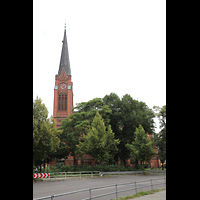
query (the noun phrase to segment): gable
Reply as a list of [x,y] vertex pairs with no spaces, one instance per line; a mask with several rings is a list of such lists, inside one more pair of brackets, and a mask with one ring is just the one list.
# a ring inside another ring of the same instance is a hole
[[60,80],[67,80],[67,78],[66,73],[64,68],[63,68],[60,75]]

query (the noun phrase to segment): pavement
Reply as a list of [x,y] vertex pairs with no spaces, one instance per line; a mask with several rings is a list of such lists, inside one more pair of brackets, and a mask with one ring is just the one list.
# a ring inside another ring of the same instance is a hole
[[143,196],[139,197],[134,199],[134,200],[138,199],[136,200],[166,200],[166,190],[158,192],[156,192],[156,193]]

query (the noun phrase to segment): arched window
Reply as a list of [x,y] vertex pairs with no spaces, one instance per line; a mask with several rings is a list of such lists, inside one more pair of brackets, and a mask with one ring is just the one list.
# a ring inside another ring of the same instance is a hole
[[58,110],[61,111],[61,110],[64,111],[65,110],[66,112],[67,108],[67,94],[65,93],[59,93],[58,98]]

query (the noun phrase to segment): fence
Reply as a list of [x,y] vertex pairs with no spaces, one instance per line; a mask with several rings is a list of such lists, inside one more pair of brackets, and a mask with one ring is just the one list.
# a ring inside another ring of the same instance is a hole
[[145,171],[126,171],[112,172],[108,172],[92,171],[86,171],[70,172],[52,172],[50,178],[50,179],[54,178],[52,179],[58,179],[62,178],[62,179],[64,178],[65,179],[69,177],[78,177],[80,178],[86,176],[92,176],[90,177],[97,176],[101,176],[111,174],[109,175],[116,174],[141,174],[145,172],[150,173],[166,173],[166,170],[147,170]]
[[100,171],[80,171],[76,172],[52,172],[50,178],[58,179],[63,178],[74,177],[78,177],[80,178],[86,176],[90,176],[92,177],[98,175],[99,175],[100,177],[101,173]]
[[150,173],[166,173],[166,170],[147,170],[143,171],[123,171],[109,172],[102,172],[101,171],[102,175],[111,174],[141,174],[145,172]]
[[[151,191],[152,190],[156,188],[153,186],[161,185],[166,187],[166,178],[164,177],[165,178],[161,178],[146,180],[136,182],[122,183],[115,184],[102,186],[98,187],[89,188],[75,191],[59,194],[34,199],[34,200],[49,199],[53,200],[54,198],[62,196],[74,194],[76,193],[87,192],[88,196],[87,194],[88,197],[81,200],[91,200],[97,198],[106,196],[110,195],[114,195],[114,198],[118,199],[118,194],[124,192],[129,191],[135,192],[137,195],[138,189],[145,188],[149,187]],[[105,188],[107,189],[110,188],[114,189],[110,192],[94,196],[91,194],[96,190],[106,189]],[[126,188],[125,190],[119,190],[120,187],[124,187],[122,186],[127,186],[130,188]],[[73,199],[71,198],[70,198],[68,199]],[[146,185],[145,183],[146,181]]]

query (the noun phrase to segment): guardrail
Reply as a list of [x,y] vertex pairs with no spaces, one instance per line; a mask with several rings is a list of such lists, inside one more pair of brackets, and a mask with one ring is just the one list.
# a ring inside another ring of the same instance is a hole
[[[135,182],[121,183],[109,185],[97,187],[89,188],[75,191],[59,194],[34,199],[34,200],[49,199],[53,200],[54,198],[62,196],[69,195],[82,192],[88,192],[88,198],[82,199],[83,200],[90,200],[101,197],[110,195],[115,194],[115,198],[118,199],[118,194],[122,192],[129,191],[133,191],[137,194],[138,189],[144,188],[146,187],[150,187],[153,192],[153,187],[157,185],[165,185],[166,188],[166,178],[164,177],[165,178],[161,178],[146,180]],[[111,192],[106,193],[94,196],[92,195],[92,191],[98,190],[100,189],[104,189],[107,188],[113,188],[115,189]],[[120,189],[118,188],[124,186],[130,186],[130,188],[123,190],[118,190]],[[158,182],[161,180],[163,180],[163,182]],[[144,184],[144,182],[147,182],[147,184]],[[70,199],[72,199],[71,197]]]
[[152,173],[164,173],[167,171],[165,170],[147,170],[143,171],[124,171],[110,172],[101,172],[102,175],[107,174],[142,174],[143,172]]
[[80,177],[80,178],[85,176],[89,176],[94,177],[92,176],[99,175],[100,177],[101,173],[100,171],[79,171],[77,172],[52,172],[50,178],[50,179],[55,178],[53,179],[57,178],[57,179],[61,178],[76,177]]
[[[78,177],[80,178],[86,176],[91,176],[91,179],[94,176],[100,176],[112,174],[142,174],[143,172],[152,173],[164,173],[167,171],[165,170],[147,170],[145,171],[125,171],[109,172],[93,171],[86,171],[70,172],[52,172],[48,179],[50,178],[50,180],[55,179],[65,179],[69,177]],[[46,181],[46,177],[35,177],[35,176],[32,178],[44,178]],[[35,175],[37,174],[32,174]],[[41,174],[40,172],[39,174]]]

